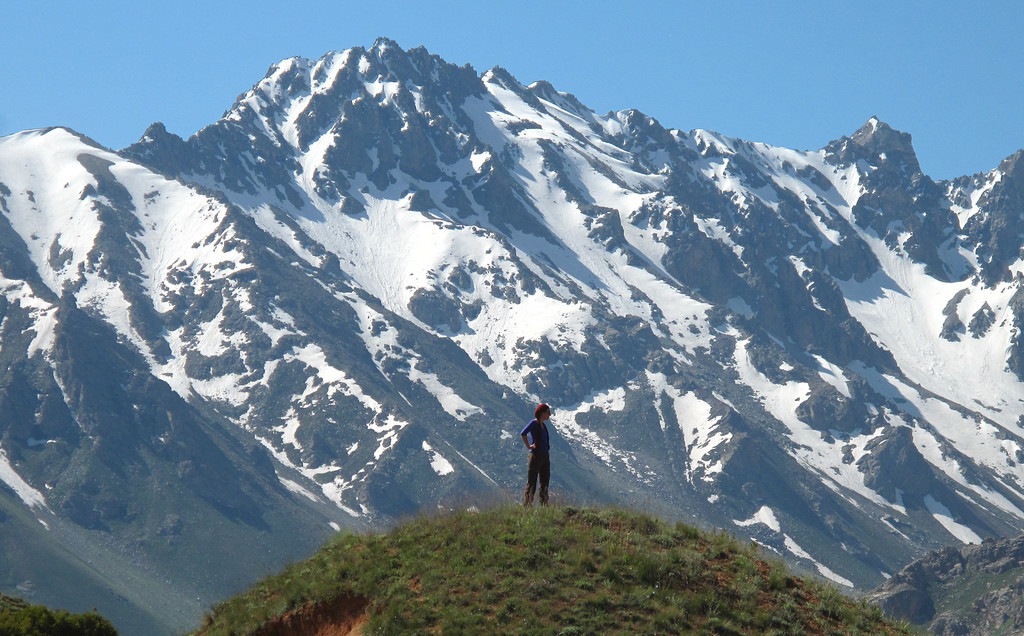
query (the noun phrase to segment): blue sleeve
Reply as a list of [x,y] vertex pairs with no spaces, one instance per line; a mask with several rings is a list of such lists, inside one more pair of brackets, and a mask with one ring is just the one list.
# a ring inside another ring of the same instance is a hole
[[528,423],[521,432],[521,436],[531,434],[533,429],[535,420]]

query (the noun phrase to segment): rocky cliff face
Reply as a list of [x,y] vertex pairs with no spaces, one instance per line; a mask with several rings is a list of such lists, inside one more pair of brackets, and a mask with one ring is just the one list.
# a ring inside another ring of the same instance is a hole
[[[84,559],[99,546],[131,546],[143,579],[208,600],[227,584],[213,580],[195,595],[191,575],[167,578],[165,572],[196,573],[220,541],[264,541],[270,562],[285,559],[339,526],[381,527],[423,509],[517,499],[524,459],[518,433],[538,400],[554,405],[555,495],[571,500],[629,502],[668,516],[731,529],[844,586],[870,588],[928,549],[1019,533],[1024,522],[1024,387],[1020,353],[1022,206],[1017,156],[988,173],[939,183],[921,173],[909,136],[876,119],[818,151],[792,151],[706,132],[672,130],[636,110],[600,115],[543,81],[526,87],[499,67],[483,74],[381,39],[373,47],[278,63],[222,117],[185,141],[155,123],[137,143],[116,153],[66,129],[31,131],[0,139],[0,409],[6,505]],[[226,553],[218,569],[229,579],[262,567]]]
[[932,633],[944,636],[964,636],[1020,633],[1024,628],[1024,536],[1011,539],[987,540],[980,544],[959,548],[949,547],[916,560],[871,593],[868,598],[879,605],[888,613],[926,628]]

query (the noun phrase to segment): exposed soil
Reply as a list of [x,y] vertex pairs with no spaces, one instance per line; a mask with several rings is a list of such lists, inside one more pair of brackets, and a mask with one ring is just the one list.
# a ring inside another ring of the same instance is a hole
[[255,636],[361,636],[368,621],[367,608],[370,600],[363,597],[343,596],[329,602],[310,604],[289,612],[269,622],[255,632]]

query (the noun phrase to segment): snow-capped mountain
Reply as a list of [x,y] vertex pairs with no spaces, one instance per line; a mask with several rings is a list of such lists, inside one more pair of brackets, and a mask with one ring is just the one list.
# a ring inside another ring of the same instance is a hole
[[[215,553],[218,573],[238,580],[315,544],[335,527],[380,527],[421,509],[517,499],[526,461],[518,433],[539,400],[554,407],[554,496],[569,501],[623,503],[742,534],[844,586],[869,589],[930,548],[1020,533],[1024,523],[1024,345],[1021,341],[1024,185],[1020,152],[989,173],[938,183],[921,173],[909,136],[875,120],[817,151],[796,151],[733,139],[714,132],[670,130],[636,110],[601,115],[543,81],[526,87],[499,67],[483,74],[381,39],[373,47],[278,63],[216,122],[185,141],[155,123],[134,146],[114,153],[67,129],[32,130],[0,139],[0,414],[4,508],[49,549],[84,561],[105,580],[123,571],[207,603],[233,585],[199,573]],[[96,547],[136,550],[130,560],[95,564]],[[115,589],[137,606],[147,607],[141,594]],[[45,574],[32,573],[36,592],[45,587]]]

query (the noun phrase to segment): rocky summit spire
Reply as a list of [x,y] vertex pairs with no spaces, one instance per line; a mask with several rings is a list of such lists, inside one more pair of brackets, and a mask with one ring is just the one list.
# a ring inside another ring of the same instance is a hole
[[867,122],[850,137],[844,137],[829,144],[826,149],[833,161],[845,164],[852,164],[863,160],[869,165],[881,168],[896,168],[899,173],[905,176],[920,174],[920,166],[913,147],[911,135],[893,128],[873,115]]
[[910,134],[896,130],[873,115],[851,138],[852,142],[866,151],[876,156],[896,153],[907,155],[916,156],[912,144],[912,138]]

